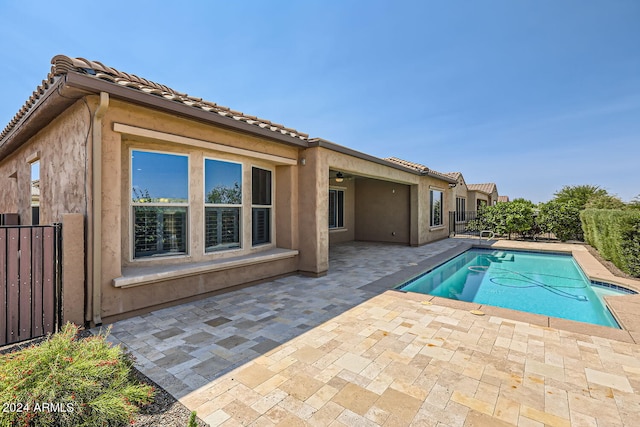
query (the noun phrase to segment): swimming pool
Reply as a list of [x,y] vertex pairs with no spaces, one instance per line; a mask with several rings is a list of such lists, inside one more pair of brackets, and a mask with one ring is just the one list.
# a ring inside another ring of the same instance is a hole
[[603,301],[602,295],[622,295],[633,292],[592,284],[577,264],[571,255],[516,251],[496,250],[473,248],[430,271],[426,272],[396,288],[405,291],[415,292],[452,299],[489,305],[612,327],[620,328]]

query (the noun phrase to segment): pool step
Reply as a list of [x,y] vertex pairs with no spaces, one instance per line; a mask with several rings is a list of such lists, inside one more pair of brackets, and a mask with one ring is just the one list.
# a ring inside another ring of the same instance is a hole
[[508,254],[504,252],[500,251],[501,252],[497,252],[495,256],[497,258],[501,261],[508,261],[513,262],[514,260],[514,255],[512,254]]

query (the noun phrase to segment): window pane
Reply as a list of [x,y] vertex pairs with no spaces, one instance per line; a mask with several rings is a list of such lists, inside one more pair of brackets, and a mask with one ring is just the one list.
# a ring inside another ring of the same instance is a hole
[[255,245],[262,244],[270,242],[270,208],[252,208],[252,244]]
[[134,151],[132,153],[132,198],[133,202],[176,203],[188,203],[188,157],[184,156],[152,152]]
[[443,193],[440,191],[432,190],[430,191],[431,211],[431,217],[430,226],[437,226],[443,224],[442,219],[442,203]]
[[186,253],[187,230],[187,207],[182,207],[134,206],[134,258],[162,255],[181,254]]
[[253,167],[252,172],[252,204],[257,205],[271,205],[271,171]]
[[240,208],[221,208],[207,207],[205,210],[205,252],[211,252],[230,249],[240,248]]
[[41,222],[39,220],[40,194],[41,194],[40,187],[40,161],[36,161],[31,164],[31,195],[32,225],[37,225]]
[[336,202],[336,198],[337,199],[336,195],[337,191],[335,190],[329,190],[329,212],[328,214],[329,228],[337,228]]
[[337,226],[340,227],[344,227],[344,191],[338,191],[337,194]]
[[242,194],[241,190],[242,176],[242,168],[240,164],[208,159],[205,159],[205,203],[218,204],[242,204]]

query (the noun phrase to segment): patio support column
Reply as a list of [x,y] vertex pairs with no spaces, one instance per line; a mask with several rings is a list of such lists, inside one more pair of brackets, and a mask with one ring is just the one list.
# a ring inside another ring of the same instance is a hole
[[297,178],[298,166],[278,166],[276,169],[276,195],[275,199],[276,207],[276,243],[277,247],[291,249],[298,249],[298,180]]
[[328,221],[328,177],[329,171],[327,158],[323,154],[322,147],[312,147],[304,151],[302,155],[305,159],[305,166],[299,166],[299,246],[299,271],[303,274],[308,274],[314,276],[320,276],[325,275],[328,269],[329,244]]
[[420,227],[419,216],[420,212],[419,205],[419,185],[411,185],[410,188],[410,245],[413,246],[420,246],[420,232],[419,225]]
[[94,214],[92,236],[92,279],[91,281],[93,290],[92,295],[92,320],[95,325],[101,325],[101,307],[102,249],[102,137],[102,120],[105,114],[109,104],[109,95],[105,92],[100,92],[100,104],[94,113],[92,128],[93,132],[92,137],[92,143],[93,187],[92,191],[93,201],[93,206],[92,210]]

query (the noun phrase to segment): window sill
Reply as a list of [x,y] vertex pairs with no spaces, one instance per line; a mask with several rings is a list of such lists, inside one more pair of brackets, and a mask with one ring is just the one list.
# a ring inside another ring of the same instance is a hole
[[438,230],[445,229],[445,226],[443,225],[439,225],[437,226],[432,226],[428,229],[431,231],[435,231]]
[[275,248],[270,250],[224,259],[213,261],[166,266],[168,265],[148,267],[131,267],[124,269],[121,277],[114,278],[112,282],[114,287],[119,288],[127,288],[137,286],[150,284],[168,280],[240,267],[290,258],[297,256],[298,250]]
[[348,228],[342,227],[338,227],[334,228],[329,228],[329,232],[332,233],[344,232],[348,231]]

